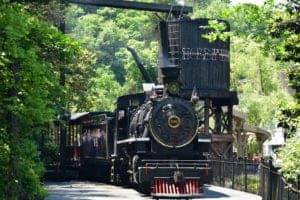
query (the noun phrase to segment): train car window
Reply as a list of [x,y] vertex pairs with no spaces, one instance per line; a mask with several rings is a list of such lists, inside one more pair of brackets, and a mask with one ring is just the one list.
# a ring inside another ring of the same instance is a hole
[[128,119],[128,115],[126,111],[127,110],[119,110],[118,113],[119,113],[118,120],[118,139],[122,139],[126,138],[126,134]]
[[107,153],[106,145],[107,137],[107,124],[100,124],[96,126],[87,127],[83,130],[82,135],[82,143],[84,154],[84,155],[93,157],[96,156],[105,157]]
[[125,116],[125,110],[119,110],[118,116],[118,120],[120,120],[124,118]]
[[129,101],[129,105],[133,107],[137,107],[141,104],[140,103],[139,99],[132,99]]

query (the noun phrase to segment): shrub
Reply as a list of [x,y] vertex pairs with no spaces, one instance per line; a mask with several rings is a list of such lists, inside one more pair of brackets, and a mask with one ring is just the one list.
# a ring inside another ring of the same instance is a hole
[[[259,190],[259,179],[257,175],[247,175],[247,192],[254,193],[254,194],[258,194]],[[244,176],[238,176],[235,180],[235,188],[243,191],[245,187],[244,184]]]
[[48,138],[45,138],[45,140],[43,152],[43,160],[46,165],[53,164],[59,162],[59,146],[53,142],[54,141]]
[[281,149],[280,147],[278,157],[282,162],[282,163],[280,171],[283,175],[286,180],[293,182],[297,182],[300,176],[300,139],[295,136],[296,137],[291,138]]
[[2,132],[1,137],[2,138],[6,136],[5,144],[0,138],[0,150],[7,149],[0,155],[1,166],[0,170],[1,174],[0,185],[0,199],[12,200],[16,199],[37,200],[42,199],[47,195],[46,191],[40,181],[40,178],[44,172],[44,168],[42,163],[40,162],[36,144],[32,140],[19,138],[17,140],[18,145],[11,145],[16,143],[10,142],[17,139],[11,138],[7,135]]

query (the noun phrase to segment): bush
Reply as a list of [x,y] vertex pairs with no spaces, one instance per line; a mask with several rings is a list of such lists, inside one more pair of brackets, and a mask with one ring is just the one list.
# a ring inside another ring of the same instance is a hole
[[[254,193],[254,194],[258,194],[259,190],[259,177],[256,175],[247,175],[247,192]],[[245,187],[244,184],[244,176],[240,176],[235,179],[235,188],[243,191]]]
[[3,151],[0,157],[1,164],[0,195],[0,199],[13,200],[18,199],[35,200],[44,199],[47,193],[40,181],[40,178],[44,172],[44,168],[41,162],[40,162],[36,144],[32,141],[28,139],[18,139],[18,145],[12,145],[11,139],[4,134],[1,134],[1,137],[6,136],[5,144],[0,138],[0,149],[3,150],[3,147],[9,151]]
[[7,183],[9,183],[8,173],[10,158],[11,150],[9,145],[7,141],[8,141],[8,138],[6,133],[4,129],[1,129],[0,132],[0,177],[1,175],[0,182],[0,199],[4,199],[5,191],[7,188]]
[[300,176],[300,162],[299,164],[300,156],[300,139],[295,136],[296,137],[291,138],[281,149],[280,147],[278,157],[282,162],[280,172],[281,172],[285,179],[291,182],[297,182]]
[[54,141],[48,138],[45,138],[45,140],[43,152],[43,160],[46,165],[48,165],[55,164],[59,162],[59,146],[53,142]]

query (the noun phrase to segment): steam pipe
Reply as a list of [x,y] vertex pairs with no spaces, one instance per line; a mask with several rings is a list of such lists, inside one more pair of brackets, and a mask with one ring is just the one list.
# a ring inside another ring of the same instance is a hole
[[145,69],[145,68],[138,56],[135,50],[132,48],[128,46],[127,45],[127,50],[131,53],[140,71],[145,82],[148,83],[153,83],[152,79],[151,78]]

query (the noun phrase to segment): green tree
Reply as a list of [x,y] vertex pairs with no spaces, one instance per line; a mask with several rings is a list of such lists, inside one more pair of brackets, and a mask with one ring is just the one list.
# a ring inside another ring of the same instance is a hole
[[[36,144],[33,139],[34,135],[38,135],[46,123],[53,120],[54,116],[61,104],[65,104],[65,100],[66,89],[71,79],[70,75],[83,65],[83,58],[88,55],[78,42],[73,41],[62,34],[54,27],[50,24],[42,22],[36,17],[26,11],[26,5],[4,1],[0,1],[0,77],[1,81],[0,90],[0,160],[0,173],[1,178],[0,183],[0,199],[41,199],[46,195],[40,180],[43,170],[42,163],[40,162]],[[60,83],[65,78],[67,83],[64,88]],[[66,72],[64,77],[60,77],[62,68]]]
[[271,18],[274,6],[274,2],[271,0],[265,2],[262,6],[258,6],[254,4],[238,4],[234,6],[230,5],[230,1],[216,0],[211,1],[210,0],[199,2],[192,16],[197,18],[200,17],[204,17],[214,19],[222,19],[227,20],[230,24],[232,33],[237,36],[244,39],[251,38],[257,41],[266,41],[268,38],[267,30],[268,30],[269,19]]
[[275,61],[274,57],[265,55],[263,49],[263,44],[258,43],[250,39],[247,40],[234,37],[231,40],[231,67],[232,71],[231,76],[231,87],[238,92],[239,99],[240,103],[238,107],[241,110],[246,113],[248,122],[253,125],[267,127],[273,127],[275,115],[279,107],[279,102],[286,102],[291,100],[278,81],[278,72],[280,68],[280,64]]
[[99,68],[96,71],[96,77],[92,79],[92,85],[90,93],[87,99],[92,103],[89,106],[89,110],[95,111],[98,110],[107,110],[112,111],[115,107],[116,98],[124,93],[124,91],[122,91],[122,87],[120,85],[116,80],[113,72],[107,67],[104,66]]
[[299,181],[300,173],[300,167],[299,163],[300,157],[300,139],[296,137],[294,137],[288,141],[284,147],[279,150],[279,155],[278,153],[279,158],[282,162],[281,168],[280,170],[283,175],[288,181],[296,183]]
[[[112,9],[101,9],[95,13],[88,13],[76,19],[73,18],[69,15],[73,15],[72,11],[77,9],[79,12],[84,11],[75,5],[70,7],[70,12],[67,12],[67,19],[70,20],[76,21],[74,28],[72,30],[70,26],[70,31],[69,35],[76,40],[80,40],[82,44],[86,46],[88,49],[96,54],[96,59],[95,68],[100,65],[110,66],[116,75],[117,80],[121,83],[124,83],[124,76],[125,72],[123,67],[124,63],[123,63],[117,58],[116,53],[120,48],[126,47],[126,43],[128,36],[124,29],[119,29],[115,22],[111,19],[105,17],[110,16],[117,12]],[[106,14],[99,14],[104,12]]]
[[299,18],[300,20],[299,12],[300,6],[299,2],[289,0],[280,10],[276,12],[276,15],[274,15],[270,24],[269,32],[270,36],[274,38],[274,47],[276,54],[277,59],[284,60],[282,61],[292,62],[292,64],[288,64],[286,65],[291,66],[286,69],[288,76],[290,86],[295,90],[295,103],[282,103],[280,111],[281,111],[278,115],[279,122],[279,126],[280,126],[286,129],[288,137],[292,137],[295,133],[300,123],[300,81],[300,63],[299,65],[300,57],[299,53],[300,51],[300,31]]
[[[143,81],[139,71],[130,53],[126,49],[127,45],[135,48],[145,65],[146,69],[155,81],[157,62],[157,46],[155,29],[158,18],[154,17],[153,13],[147,12],[105,8],[94,9],[92,13],[85,7],[80,7],[76,5],[69,5],[66,17],[68,34],[73,38],[79,40],[91,51],[95,53],[96,62],[93,67],[97,70],[96,76],[91,80],[95,80],[89,91],[90,108],[87,110],[107,109],[111,110],[113,108],[106,103],[100,104],[95,102],[110,102],[121,94],[141,91],[141,84]],[[107,95],[100,95],[103,91],[103,84],[98,84],[104,80],[107,72],[111,75],[111,70],[114,74],[109,80],[117,79],[116,80],[120,86],[114,87],[117,90],[109,92],[115,96]],[[122,93],[118,92],[120,87],[122,87]],[[98,70],[99,68],[107,68],[104,70]],[[96,96],[97,92],[100,96]]]
[[278,39],[275,42],[274,47],[277,51],[276,52],[277,58],[286,61],[294,61],[298,63],[300,62],[300,57],[299,53],[300,49],[300,35],[299,37],[300,30],[299,26],[300,13],[299,15],[300,6],[299,2],[292,0],[288,0],[286,4],[281,6],[277,11],[272,17],[270,24],[269,33],[273,38]]
[[236,107],[247,115],[247,121],[251,124],[270,128],[274,126],[275,115],[281,102],[287,102],[291,100],[288,95],[281,86],[278,80],[278,74],[281,70],[282,66],[280,62],[276,61],[269,44],[273,41],[268,35],[268,29],[269,23],[274,7],[273,1],[267,1],[264,5],[260,6],[252,4],[238,4],[234,6],[225,1],[216,0],[201,2],[194,12],[193,17],[200,17],[224,19],[230,22],[232,36],[230,39],[230,43],[231,84],[231,88],[237,91],[240,104]]
[[[76,57],[73,63],[68,64],[63,62],[57,61],[57,57],[53,54],[52,60],[57,63],[58,69],[61,75],[60,80],[60,85],[64,85],[63,90],[64,98],[62,98],[58,101],[52,101],[60,104],[56,106],[58,111],[62,107],[73,112],[86,110],[89,103],[86,98],[88,94],[88,89],[90,88],[91,84],[90,80],[95,74],[94,68],[92,68],[96,60],[94,54],[82,48],[78,48],[77,50],[80,56]],[[63,4],[61,0],[54,0],[36,1],[34,0],[30,1],[18,0],[16,1],[24,4],[24,9],[41,20],[47,22],[64,31],[66,29],[73,25],[71,21],[66,20],[66,5],[68,4]],[[72,11],[73,16],[79,16],[84,13],[79,11],[79,13]],[[67,27],[65,21],[68,21]],[[75,44],[79,47],[79,43]],[[71,44],[74,45],[75,43]]]
[[300,155],[300,139],[295,134],[299,128],[300,116],[300,63],[299,65],[300,58],[299,54],[300,46],[300,37],[299,10],[300,6],[299,2],[292,0],[288,0],[287,4],[283,5],[272,19],[269,31],[270,36],[274,38],[275,43],[274,44],[277,59],[289,62],[286,71],[288,75],[288,79],[290,86],[294,89],[295,95],[294,93],[295,102],[282,103],[280,111],[278,115],[279,123],[278,125],[284,128],[286,132],[286,137],[291,138],[287,140],[286,145],[281,148],[279,152],[279,157],[282,161],[281,169],[280,170],[285,178],[289,181],[296,183],[299,181],[300,173],[300,167],[299,163]]
[[259,146],[256,140],[252,139],[253,140],[248,141],[247,146],[247,151],[249,158],[252,158],[254,154],[259,154]]

